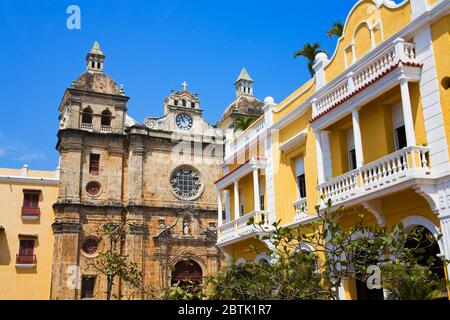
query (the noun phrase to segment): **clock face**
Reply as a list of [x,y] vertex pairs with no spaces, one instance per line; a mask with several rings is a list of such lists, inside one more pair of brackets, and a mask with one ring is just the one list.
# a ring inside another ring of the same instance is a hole
[[179,128],[183,130],[189,130],[192,128],[193,122],[191,117],[186,114],[180,114],[182,115],[178,115],[176,119],[176,123]]

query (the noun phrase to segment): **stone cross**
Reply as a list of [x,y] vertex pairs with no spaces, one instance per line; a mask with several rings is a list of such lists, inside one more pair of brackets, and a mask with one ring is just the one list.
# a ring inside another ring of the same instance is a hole
[[181,84],[183,88],[183,90],[187,90],[188,83],[187,85],[186,81],[185,81]]

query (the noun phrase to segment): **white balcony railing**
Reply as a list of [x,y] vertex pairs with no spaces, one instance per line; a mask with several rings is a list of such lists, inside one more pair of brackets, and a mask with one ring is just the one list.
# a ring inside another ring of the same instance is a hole
[[81,123],[81,130],[84,130],[92,132],[93,130],[93,125],[88,123]]
[[426,175],[430,173],[429,163],[428,162],[430,149],[427,147],[411,146],[388,155],[365,165],[357,169],[346,173],[330,180],[318,186],[320,194],[324,196],[326,201],[330,199],[334,205],[356,197],[361,196],[375,190],[380,190],[401,182],[408,177],[417,177]]
[[[223,243],[227,242],[232,241],[241,237],[248,236],[263,231],[261,228],[268,231],[270,228],[268,220],[268,216],[267,212],[263,211],[254,211],[243,216],[233,221],[226,223],[218,228],[218,243]],[[254,224],[248,225],[248,221],[252,218],[254,219]],[[258,224],[261,223],[261,226]]]
[[232,140],[226,143],[225,154],[225,158],[227,158],[237,151],[244,147],[244,146],[249,144],[249,142],[256,138],[259,134],[261,130],[265,128],[265,121],[264,117],[260,117],[248,128]]
[[407,43],[402,39],[398,39],[388,46],[380,46],[382,50],[375,50],[349,68],[346,72],[348,72],[347,76],[342,75],[335,80],[335,83],[331,82],[330,87],[317,97],[313,104],[313,113],[312,117],[315,118],[331,109],[359,91],[379,78],[394,67],[401,61],[404,63],[417,63],[414,44]]
[[103,133],[111,133],[112,131],[112,130],[111,126],[101,125],[100,132]]
[[296,211],[295,221],[297,222],[303,220],[308,217],[308,213],[307,206],[306,198],[302,198],[294,202],[295,211]]

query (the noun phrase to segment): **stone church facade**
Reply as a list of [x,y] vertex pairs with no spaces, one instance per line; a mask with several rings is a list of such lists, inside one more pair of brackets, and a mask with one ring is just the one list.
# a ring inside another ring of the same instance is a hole
[[[104,72],[105,56],[96,42],[86,58],[87,70],[66,90],[59,107],[60,115],[57,149],[60,153],[61,180],[57,202],[54,206],[55,214],[54,231],[54,251],[51,286],[51,299],[105,298],[106,282],[101,275],[92,270],[91,263],[103,246],[98,237],[98,228],[112,219],[118,220],[123,219],[131,226],[122,244],[122,251],[143,270],[145,285],[152,287],[166,287],[188,274],[196,281],[218,271],[224,263],[224,256],[216,246],[217,210],[217,201],[214,182],[222,176],[223,148],[223,132],[219,125],[214,127],[203,120],[199,96],[190,92],[185,82],[181,91],[172,91],[164,101],[164,116],[160,118],[146,118],[142,125],[127,115],[127,98],[122,87]],[[123,298],[131,297],[131,292],[127,285],[116,281],[114,294]],[[139,294],[133,298],[143,298]]]

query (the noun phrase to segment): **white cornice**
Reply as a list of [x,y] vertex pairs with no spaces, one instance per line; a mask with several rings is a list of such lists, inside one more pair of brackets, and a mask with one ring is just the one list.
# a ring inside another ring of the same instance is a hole
[[55,178],[47,178],[19,176],[0,176],[0,182],[7,183],[13,183],[32,184],[49,185],[53,185],[57,186],[59,184],[60,180]]
[[307,133],[307,129],[304,129],[304,130],[298,133],[285,142],[280,145],[279,148],[280,150],[284,152],[289,150],[300,144],[302,142],[306,140]]
[[215,184],[217,190],[222,190],[241,178],[253,171],[255,169],[265,169],[267,161],[263,159],[252,159],[247,163],[242,165],[235,170],[227,174],[222,178],[218,181]]

